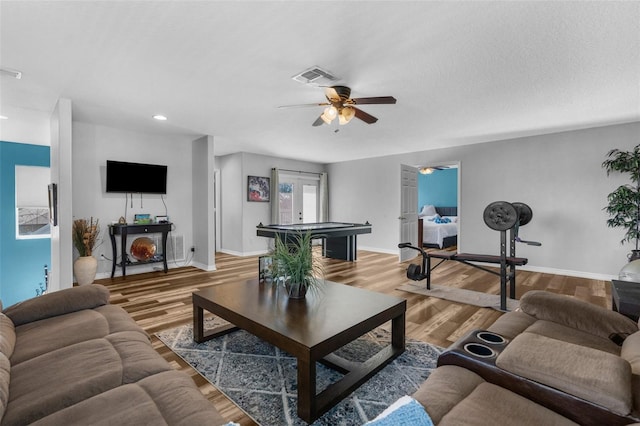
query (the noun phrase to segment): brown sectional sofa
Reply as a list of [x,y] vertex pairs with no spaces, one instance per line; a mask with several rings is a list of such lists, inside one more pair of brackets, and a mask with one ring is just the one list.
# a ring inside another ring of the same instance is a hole
[[97,425],[222,425],[225,421],[187,375],[174,370],[152,347],[148,336],[121,307],[109,304],[109,290],[101,285],[87,285],[47,294],[9,307],[0,314],[0,425],[68,425],[72,424]]
[[521,298],[519,310],[505,314],[488,329],[489,333],[504,337],[505,341],[497,344],[489,343],[483,346],[492,348],[479,357],[469,353],[468,343],[480,343],[477,330],[469,333],[440,356],[437,368],[413,396],[423,405],[435,424],[473,425],[478,424],[530,424],[561,425],[566,424],[621,425],[632,424],[640,420],[640,332],[637,324],[620,314],[573,298],[542,291],[529,291]]

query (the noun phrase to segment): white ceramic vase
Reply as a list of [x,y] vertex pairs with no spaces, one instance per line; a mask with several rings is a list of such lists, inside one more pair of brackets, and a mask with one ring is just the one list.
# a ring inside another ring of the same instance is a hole
[[76,259],[73,266],[74,274],[76,278],[78,285],[85,285],[93,283],[95,279],[98,264],[97,259],[92,256],[81,256]]

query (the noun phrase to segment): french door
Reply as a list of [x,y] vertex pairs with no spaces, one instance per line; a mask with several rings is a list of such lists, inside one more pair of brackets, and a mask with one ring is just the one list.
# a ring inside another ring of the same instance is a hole
[[294,177],[281,174],[280,177],[278,199],[280,210],[280,217],[279,224],[314,223],[318,221],[319,191],[319,179]]

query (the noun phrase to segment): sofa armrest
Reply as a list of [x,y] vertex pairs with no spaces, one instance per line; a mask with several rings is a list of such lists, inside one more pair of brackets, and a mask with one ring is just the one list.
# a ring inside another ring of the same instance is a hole
[[96,307],[108,304],[110,295],[109,291],[106,287],[96,284],[74,287],[54,292],[20,302],[9,307],[4,310],[4,314],[8,316],[13,322],[16,327],[20,325],[56,316],[86,309],[92,309]]
[[520,308],[523,312],[540,320],[545,320],[561,324],[579,330],[605,338],[609,338],[613,334],[617,333],[626,334],[631,334],[638,331],[638,324],[621,314],[571,297],[540,290],[533,290],[524,294],[520,300]]

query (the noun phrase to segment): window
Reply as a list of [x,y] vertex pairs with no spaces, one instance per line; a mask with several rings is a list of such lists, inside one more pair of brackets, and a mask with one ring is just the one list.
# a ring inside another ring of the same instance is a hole
[[50,180],[50,167],[29,166],[17,165],[15,169],[16,226],[16,239],[50,238],[50,225],[48,191],[48,184]]

